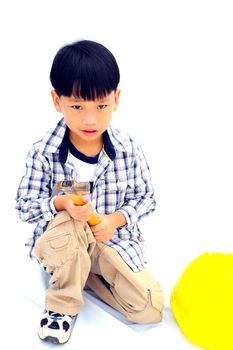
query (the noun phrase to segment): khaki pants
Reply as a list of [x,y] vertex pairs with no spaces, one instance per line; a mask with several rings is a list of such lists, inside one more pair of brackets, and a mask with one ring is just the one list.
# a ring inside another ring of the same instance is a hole
[[138,323],[148,323],[160,321],[162,317],[163,301],[163,293],[160,286],[154,279],[152,275],[147,268],[137,272],[133,272],[123,260],[116,250],[102,243],[97,243],[87,223],[72,219],[66,211],[62,211],[50,222],[46,231],[41,237],[37,239],[35,247],[35,253],[41,263],[45,266],[47,271],[51,273],[50,286],[46,293],[45,305],[48,310],[71,315],[77,314],[84,303],[82,293],[85,286],[94,291],[101,299],[126,316],[128,320]]

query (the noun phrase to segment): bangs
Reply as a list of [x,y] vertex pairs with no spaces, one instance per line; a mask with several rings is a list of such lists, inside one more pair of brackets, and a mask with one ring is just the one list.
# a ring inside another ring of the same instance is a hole
[[100,44],[89,41],[82,41],[65,47],[60,50],[54,60],[50,74],[50,78],[53,86],[58,95],[62,95],[68,97],[72,96],[86,100],[90,100],[101,99],[105,97],[113,91],[116,91],[120,78],[119,68],[115,59],[109,50]]
[[73,96],[87,100],[91,100],[100,99],[105,97],[113,91],[117,89],[118,83],[115,83],[116,79],[116,73],[111,70],[102,62],[96,60],[93,62],[89,62],[86,60],[79,64],[76,70],[71,92]]

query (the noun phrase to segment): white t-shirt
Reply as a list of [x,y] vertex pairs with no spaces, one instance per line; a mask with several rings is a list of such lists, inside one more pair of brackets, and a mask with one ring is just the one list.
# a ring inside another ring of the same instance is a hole
[[70,152],[69,156],[72,161],[74,165],[74,167],[78,169],[78,174],[79,176],[78,181],[82,182],[93,182],[94,180],[95,172],[97,163],[94,164],[90,163],[84,161],[79,159],[72,154]]

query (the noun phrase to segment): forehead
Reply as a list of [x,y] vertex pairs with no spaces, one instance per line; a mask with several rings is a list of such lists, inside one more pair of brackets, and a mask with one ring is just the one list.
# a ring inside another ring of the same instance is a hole
[[63,97],[68,101],[74,103],[78,103],[95,102],[112,102],[113,99],[115,95],[115,93],[114,91],[101,98],[97,98],[93,100],[85,100],[85,99],[73,96],[73,95],[69,97]]

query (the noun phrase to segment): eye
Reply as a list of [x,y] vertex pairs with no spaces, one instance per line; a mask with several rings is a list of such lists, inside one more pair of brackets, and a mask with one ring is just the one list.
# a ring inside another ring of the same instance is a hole
[[98,104],[98,109],[102,109],[101,110],[106,108],[108,106],[105,104],[100,104],[99,106]]
[[79,105],[74,105],[70,107],[73,109],[76,110],[81,110],[81,106]]

